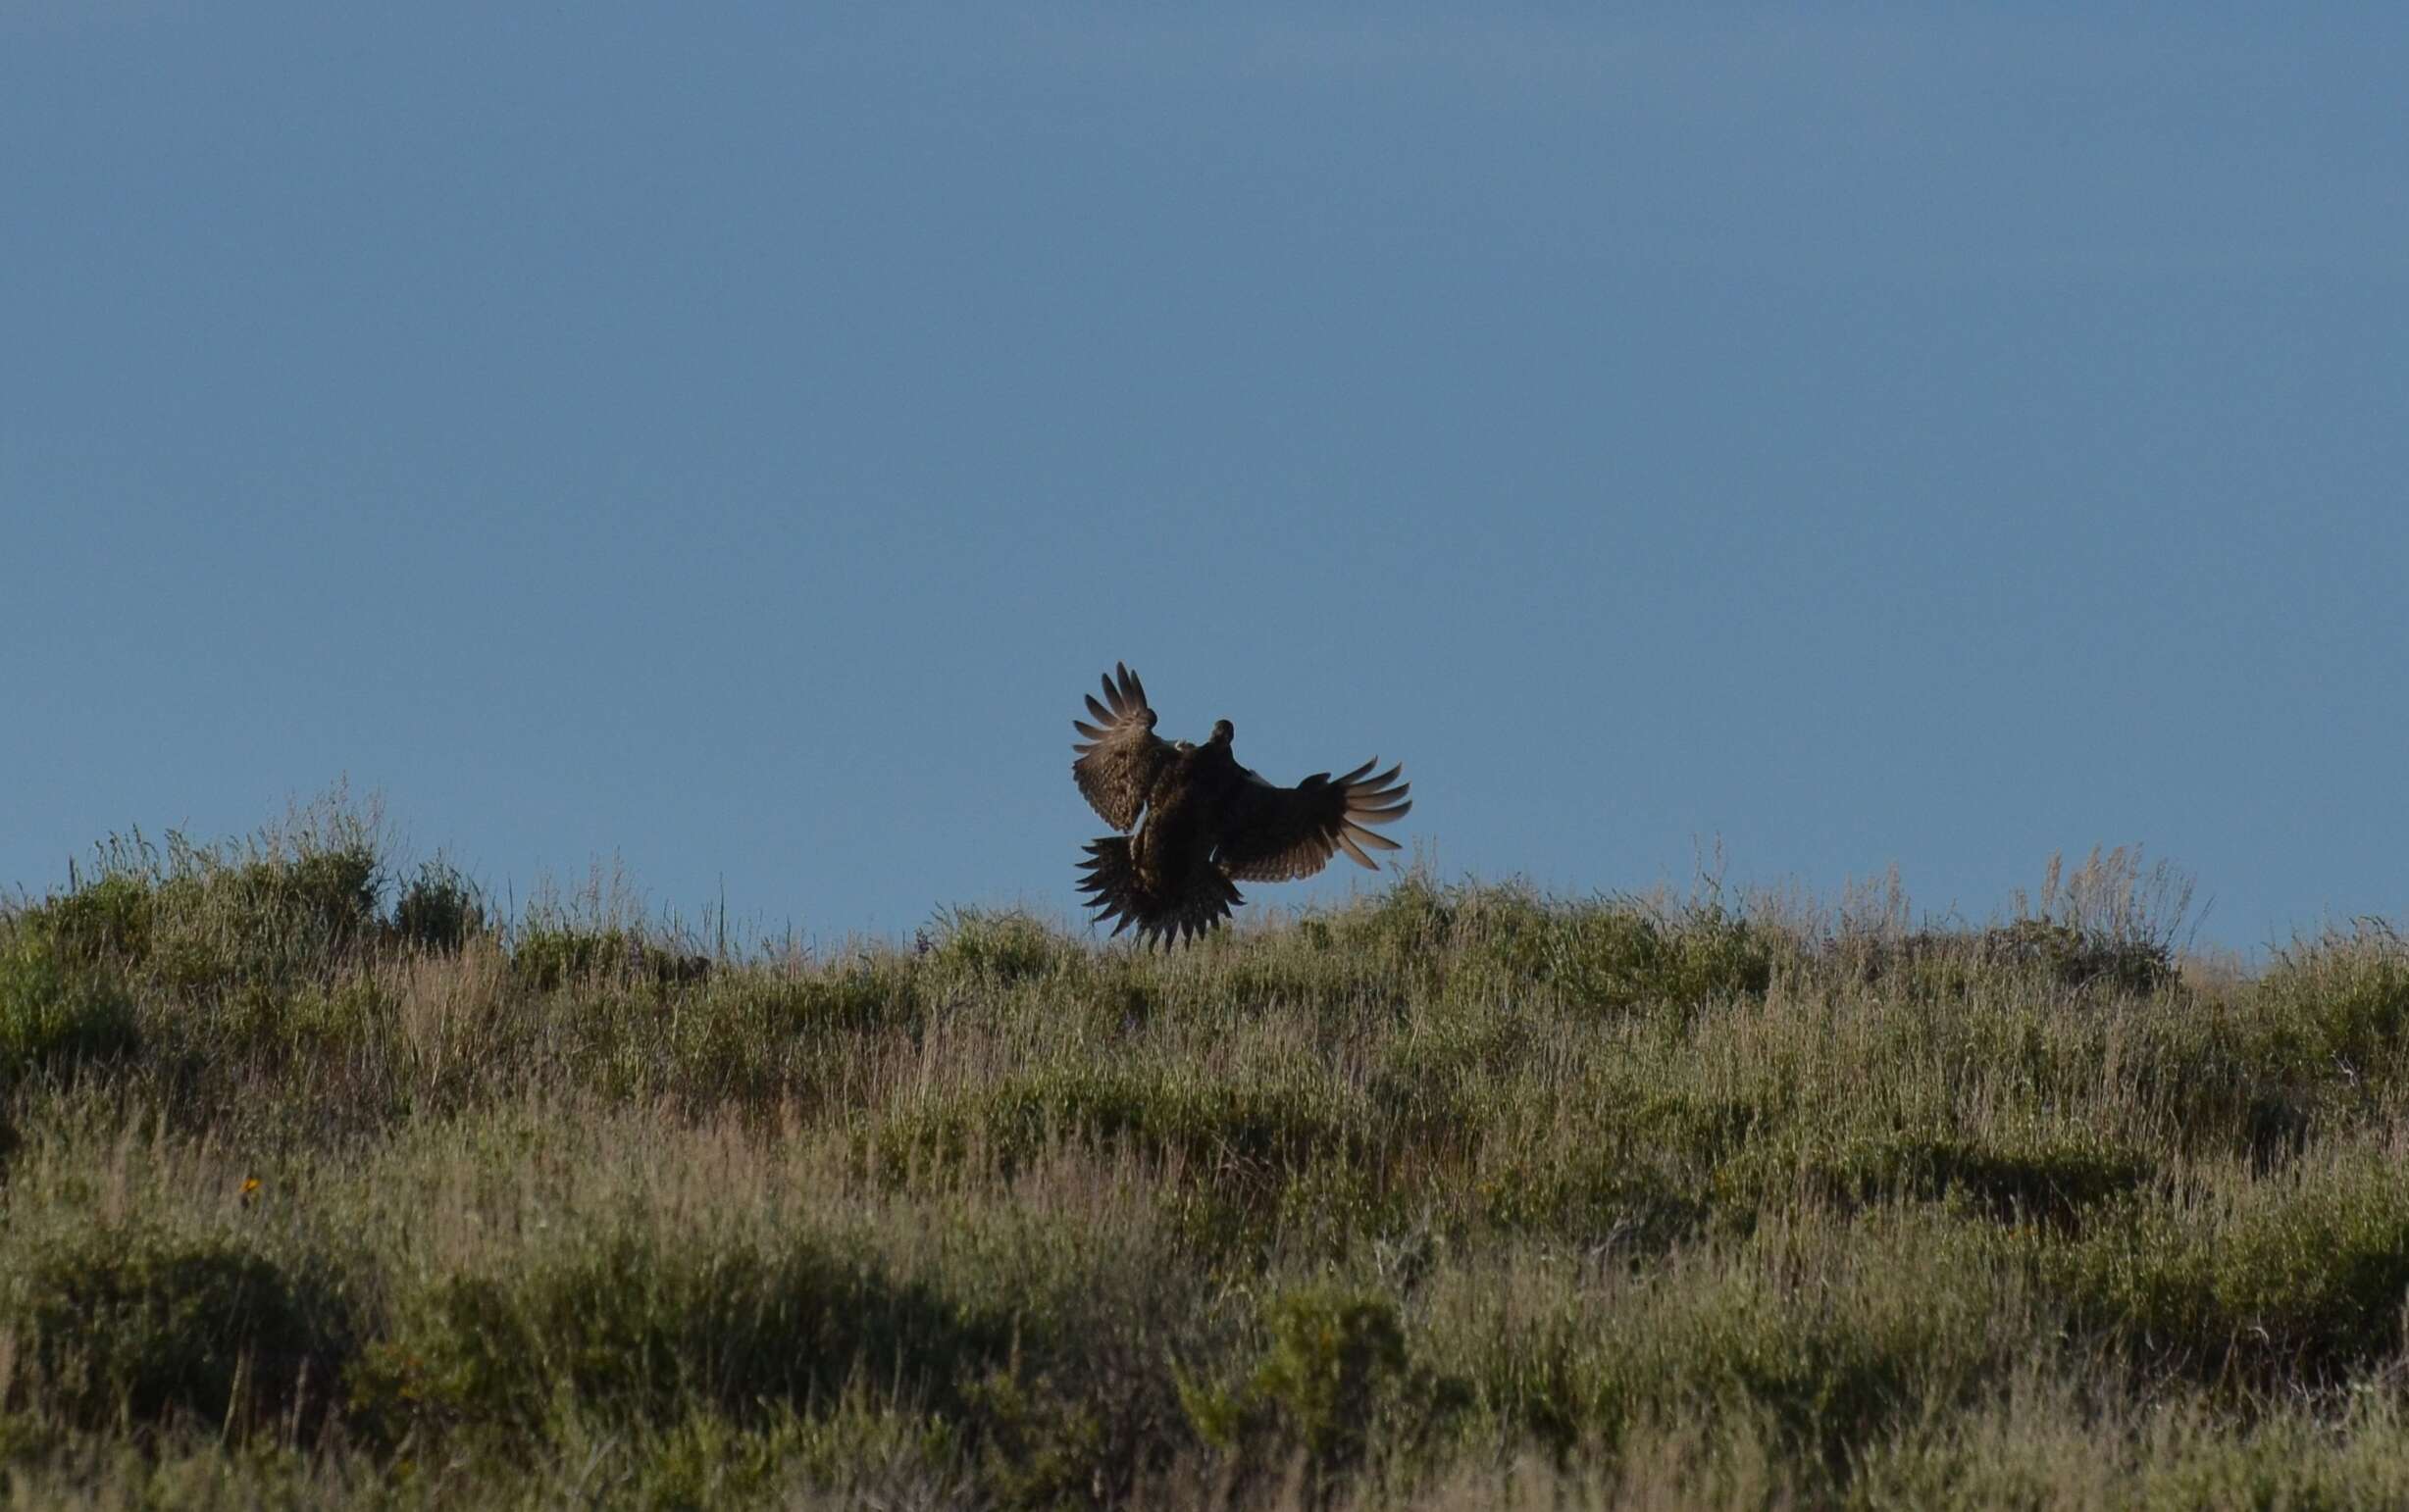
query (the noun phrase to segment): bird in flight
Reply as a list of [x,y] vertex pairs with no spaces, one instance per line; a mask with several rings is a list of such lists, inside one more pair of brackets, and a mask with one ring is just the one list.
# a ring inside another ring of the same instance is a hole
[[1371,776],[1377,758],[1340,777],[1319,773],[1291,787],[1276,786],[1236,762],[1232,752],[1233,725],[1220,719],[1203,745],[1162,740],[1153,732],[1157,720],[1137,674],[1119,664],[1085,704],[1093,723],[1077,720],[1073,780],[1100,816],[1121,832],[1090,842],[1081,886],[1098,923],[1114,920],[1114,935],[1135,925],[1144,939],[1168,943],[1208,931],[1244,901],[1234,882],[1283,881],[1314,876],[1340,850],[1367,869],[1377,869],[1364,847],[1395,851],[1400,845],[1364,827],[1391,823],[1409,813],[1408,784],[1396,781],[1401,766]]

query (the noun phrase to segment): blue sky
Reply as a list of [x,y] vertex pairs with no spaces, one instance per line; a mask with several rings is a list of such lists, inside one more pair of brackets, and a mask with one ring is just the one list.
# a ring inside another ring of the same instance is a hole
[[616,855],[655,906],[834,936],[906,932],[946,904],[1069,907],[1079,844],[1101,831],[1066,778],[1078,697],[1118,658],[1141,669],[1173,733],[1235,720],[1241,758],[1279,781],[1379,756],[1406,762],[1417,808],[1399,831],[1450,875],[1519,876],[1569,893],[1681,882],[1719,839],[1728,881],[1830,891],[1895,865],[1920,909],[1987,916],[2057,852],[2136,841],[2197,876],[2209,941],[2253,948],[2332,917],[2409,911],[2409,15],[2396,7],[627,6],[0,4],[0,621],[11,649],[0,736],[0,881],[40,891],[112,829],[240,833],[338,779],[382,794],[407,839],[518,895]]

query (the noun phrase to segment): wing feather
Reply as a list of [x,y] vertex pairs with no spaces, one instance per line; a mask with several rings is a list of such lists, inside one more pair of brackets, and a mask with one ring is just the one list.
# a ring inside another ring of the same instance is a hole
[[1378,869],[1362,847],[1396,850],[1399,844],[1362,827],[1389,823],[1405,816],[1412,805],[1404,798],[1407,784],[1397,783],[1401,765],[1372,777],[1376,758],[1337,778],[1319,773],[1294,787],[1273,786],[1250,772],[1224,809],[1214,856],[1228,876],[1241,881],[1276,882],[1308,877],[1322,870],[1339,850],[1366,869]]
[[1153,782],[1171,754],[1171,747],[1153,733],[1157,717],[1148,704],[1141,681],[1125,665],[1117,664],[1114,673],[1102,677],[1103,703],[1091,693],[1084,700],[1096,726],[1074,719],[1074,729],[1087,738],[1074,744],[1073,776],[1077,786],[1099,815],[1123,832],[1136,827]]

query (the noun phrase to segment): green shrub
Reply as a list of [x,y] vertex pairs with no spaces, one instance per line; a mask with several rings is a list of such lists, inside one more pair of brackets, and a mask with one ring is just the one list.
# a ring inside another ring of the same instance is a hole
[[1480,1219],[1504,1232],[1558,1235],[1641,1255],[1659,1253],[1701,1233],[1713,1214],[1705,1193],[1688,1188],[1664,1170],[1636,1162],[1604,1157],[1582,1161],[1520,1161],[1487,1172],[1474,1192]]
[[436,1501],[469,1485],[495,1500],[661,1504],[1252,1505],[1283,1495],[1338,1504],[2117,1505],[2389,1503],[2409,1481],[2409,1422],[2398,1410],[2409,1214],[2396,1160],[2409,1094],[2409,948],[2376,923],[2294,943],[2258,979],[2168,965],[2165,938],[2096,890],[1999,930],[1910,932],[1902,910],[1832,929],[1705,901],[1554,900],[1526,886],[1402,884],[1292,923],[1274,910],[1168,956],[1082,942],[1016,912],[944,914],[923,946],[703,960],[622,905],[538,906],[506,932],[456,871],[421,867],[380,914],[372,851],[334,831],[238,849],[117,849],[55,897],[0,911],[0,1141],[23,1134],[0,1177],[0,1501],[142,1505]]
[[1545,976],[1576,1006],[1620,1011],[1651,1004],[1695,1005],[1717,999],[1763,994],[1771,983],[1774,955],[1773,941],[1764,930],[1711,903],[1670,918],[1633,907],[1594,906],[1571,910],[1547,951]]
[[1983,986],[1995,989],[2027,976],[2064,988],[2117,996],[2148,996],[2179,980],[2171,947],[2157,938],[2126,938],[2046,919],[2030,918],[1979,931],[1925,930],[1895,938],[1844,937],[1833,942],[1826,953],[1862,981],[1882,983],[1908,998],[1960,1001]]
[[967,1313],[921,1286],[895,1281],[878,1267],[798,1235],[772,1246],[733,1240],[664,1243],[629,1232],[564,1245],[521,1271],[449,1276],[403,1304],[397,1332],[373,1349],[356,1394],[364,1414],[388,1434],[413,1424],[506,1421],[537,1427],[563,1398],[615,1421],[667,1424],[699,1407],[747,1422],[775,1403],[801,1410],[833,1404],[856,1379],[943,1411],[959,1407],[961,1388],[1009,1353],[1010,1330]]
[[2043,1270],[2065,1293],[2076,1316],[2139,1362],[2245,1385],[2331,1386],[2353,1369],[2397,1353],[2402,1343],[2402,1308],[2409,1295],[2409,1196],[2388,1154],[2350,1159],[2303,1176],[2287,1190],[2254,1192],[2251,1203],[2230,1214],[2136,1208],[2116,1225],[2099,1225],[2074,1248],[2044,1252]]
[[1037,919],[1020,911],[995,912],[959,908],[941,913],[935,936],[922,935],[936,964],[1001,983],[1044,975],[1072,950],[1071,944]]
[[[1620,898],[1569,903],[1550,900],[1524,884],[1443,886],[1416,871],[1377,897],[1324,918],[1304,920],[1295,937],[1310,953],[1330,952],[1368,970],[1368,985],[1392,995],[1403,986],[1429,991],[1455,979],[1473,987],[1473,996],[1492,986],[1513,991],[1546,984],[1573,1005],[1618,1011],[1654,1004],[1692,1006],[1714,999],[1763,994],[1784,943],[1768,929],[1727,910],[1717,896],[1675,907]],[[1250,953],[1259,957],[1275,947],[1268,940]]]
[[154,887],[147,878],[124,872],[106,872],[93,881],[49,898],[25,914],[20,926],[27,932],[47,942],[60,959],[76,966],[139,963],[148,957],[153,932]]
[[599,1019],[610,1027],[615,1089],[667,1092],[692,1110],[733,1107],[747,1113],[765,1113],[780,1100],[813,1096],[827,1068],[844,1063],[847,1035],[891,1024],[911,1023],[916,1009],[909,972],[873,967],[794,973],[755,967],[713,972],[666,1012],[651,983],[634,999],[617,985],[581,994],[588,1006],[609,1003],[608,1015],[588,1014],[589,1025]]
[[843,1052],[846,1034],[918,1022],[918,986],[912,972],[885,959],[794,974],[775,969],[751,968],[712,972],[689,993],[665,1026],[648,1004],[624,1022],[638,1051],[668,1051],[670,1086],[694,1107],[719,1106],[732,1100],[759,1104],[773,1094],[804,1092],[820,1067]]
[[123,1054],[135,1046],[137,1035],[134,1009],[120,980],[96,967],[70,965],[47,931],[21,923],[13,927],[0,926],[0,1079],[13,1079],[32,1071]]
[[1184,1383],[1181,1397],[1202,1439],[1235,1456],[1242,1473],[1275,1471],[1302,1452],[1315,1502],[1326,1501],[1342,1478],[1358,1470],[1375,1444],[1394,1454],[1420,1446],[1471,1400],[1468,1386],[1411,1361],[1396,1303],[1385,1295],[1333,1285],[1310,1285],[1277,1293],[1263,1307],[1264,1347],[1253,1371],[1229,1386]]
[[1330,946],[1357,956],[1386,961],[1430,960],[1445,951],[1452,939],[1461,899],[1417,868],[1378,896],[1338,913],[1327,922]]
[[2409,1029],[2409,943],[2383,922],[2370,920],[2281,951],[2256,988],[2259,1011],[2292,1036],[2307,1070],[2323,1074],[2341,1066],[2353,1073],[2386,1070],[2400,1058],[2405,1029]]
[[239,869],[218,884],[234,892],[255,916],[295,918],[331,943],[343,944],[366,931],[374,923],[379,889],[379,859],[374,851],[362,845],[255,862]]
[[1512,1095],[1502,1087],[1541,1050],[1541,1039],[1527,1013],[1492,1009],[1432,1014],[1404,1026],[1382,1049],[1365,1084],[1368,1098],[1389,1132],[1427,1146],[1462,1148],[1475,1142],[1496,1110],[1495,1098]]
[[396,900],[392,931],[401,941],[427,949],[457,950],[471,937],[488,931],[489,922],[483,890],[455,867],[439,860],[426,861]]
[[2134,1154],[2094,1141],[2046,1135],[2021,1140],[1972,1138],[1945,1133],[1892,1132],[1815,1143],[1795,1153],[1778,1140],[1765,1147],[1764,1156],[1726,1174],[1725,1187],[1754,1185],[1752,1201],[1768,1205],[1781,1199],[1783,1186],[1794,1182],[1837,1204],[1854,1205],[1896,1199],[1930,1201],[1964,1200],[2001,1220],[2070,1223],[2094,1205],[2136,1189],[2153,1172],[2150,1163]]
[[172,833],[164,853],[136,837],[105,845],[95,875],[25,912],[23,927],[50,942],[62,960],[74,966],[108,965],[179,992],[219,990],[231,983],[283,981],[297,972],[326,972],[354,945],[373,936],[380,884],[378,856],[370,841],[357,837],[328,848],[293,848],[281,844],[203,848]]
[[232,1235],[180,1236],[138,1225],[99,1225],[37,1244],[19,1257],[5,1293],[9,1321],[19,1339],[23,1398],[88,1430],[115,1424],[123,1414],[144,1425],[189,1419],[211,1427],[314,1417],[334,1400],[357,1340],[356,1326],[336,1281],[319,1265],[279,1263]]
[[589,983],[603,979],[624,980],[633,976],[644,958],[641,941],[624,929],[587,930],[564,927],[538,927],[522,932],[511,949],[512,970],[520,982],[535,991],[552,991],[573,983]]
[[1043,1375],[1034,1376],[1016,1359],[968,1384],[962,1403],[961,1436],[976,1442],[978,1479],[989,1499],[1011,1507],[1055,1507],[1091,1500],[1104,1475],[1126,1481],[1133,1466],[1107,1463],[1112,1453],[1102,1415],[1095,1404],[1079,1401]]
[[278,987],[249,983],[229,989],[209,1003],[156,1032],[163,1055],[177,1055],[189,1064],[235,1054],[255,1067],[287,1070],[296,1063],[371,1040],[383,1032],[390,1018],[390,1002],[374,981],[355,978],[332,984]]
[[1016,1170],[1054,1140],[1130,1145],[1151,1155],[1181,1154],[1195,1174],[1263,1193],[1275,1187],[1280,1175],[1315,1158],[1343,1154],[1362,1138],[1329,1090],[1305,1080],[1225,1082],[1187,1079],[1164,1072],[1064,1070],[1041,1072],[902,1113],[878,1130],[871,1146],[881,1169],[897,1177],[914,1168],[960,1169],[975,1152],[999,1174]]
[[[735,1422],[703,1407],[664,1427],[612,1421],[582,1422],[563,1437],[575,1463],[593,1466],[593,1483],[614,1488],[602,1504],[679,1512],[685,1509],[948,1507],[996,1501],[974,1496],[961,1462],[966,1458],[949,1425],[852,1389],[838,1402],[806,1416],[780,1405],[766,1410],[758,1422]],[[530,1487],[526,1505],[557,1506],[557,1487],[531,1477],[552,1499]],[[478,1500],[494,1503],[487,1485],[479,1485]]]
[[842,969],[828,968],[781,981],[766,988],[747,986],[773,1004],[791,1032],[807,1033],[857,1031],[916,1021],[921,1010],[921,995],[916,975],[892,961],[872,958]]
[[154,962],[172,986],[181,989],[220,989],[230,983],[271,982],[328,969],[350,947],[371,937],[376,924],[378,884],[376,854],[363,846],[341,850],[237,860],[203,854],[190,868],[169,878],[156,889]]
[[596,930],[566,926],[541,926],[523,931],[510,951],[514,976],[530,989],[540,992],[592,983],[641,984],[663,989],[705,982],[715,973],[712,959],[650,942],[635,930],[615,927]]
[[1983,932],[1976,944],[1981,959],[1988,965],[2038,971],[2068,988],[2095,988],[2117,994],[2145,995],[2173,983],[2178,977],[2170,948],[2161,940],[2122,938],[2044,919],[2027,919]]

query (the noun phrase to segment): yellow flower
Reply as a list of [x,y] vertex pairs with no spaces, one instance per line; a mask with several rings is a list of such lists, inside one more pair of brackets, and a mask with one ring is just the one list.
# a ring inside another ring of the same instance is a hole
[[247,1178],[243,1183],[240,1189],[240,1194],[243,1199],[247,1200],[256,1196],[260,1190],[262,1184],[258,1178]]

